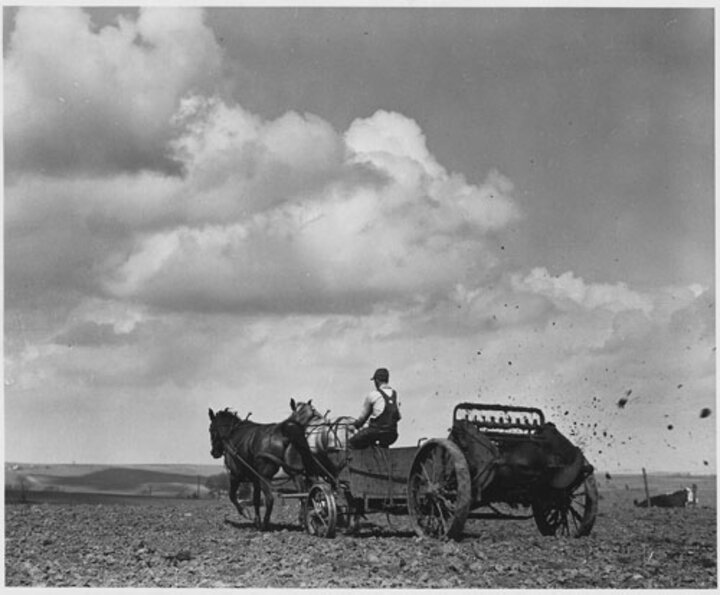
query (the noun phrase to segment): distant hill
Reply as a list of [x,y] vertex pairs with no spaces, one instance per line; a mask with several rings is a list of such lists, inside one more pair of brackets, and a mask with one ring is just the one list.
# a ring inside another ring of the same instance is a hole
[[22,487],[34,491],[46,491],[88,492],[179,497],[196,495],[205,496],[208,491],[204,485],[207,477],[225,472],[221,465],[137,465],[121,466],[99,465],[42,465],[7,463],[5,467],[5,487]]

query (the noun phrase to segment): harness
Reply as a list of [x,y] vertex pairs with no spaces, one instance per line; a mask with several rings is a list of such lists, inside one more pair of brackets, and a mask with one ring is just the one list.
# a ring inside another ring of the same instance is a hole
[[[233,447],[229,437],[225,438],[218,435],[222,443],[225,450],[243,465],[261,482],[269,488],[273,487],[271,481],[260,475],[252,465],[243,458],[237,450]],[[286,465],[284,461],[269,453],[263,452],[259,452],[256,456],[270,461],[276,464],[284,470],[289,476],[285,483],[291,480],[294,472],[308,471],[304,469],[298,470]],[[310,455],[313,459],[314,464],[318,466],[326,476],[332,480],[332,475],[318,459],[311,452]],[[233,421],[229,434],[231,435],[234,430],[237,426],[237,421]],[[224,462],[228,471],[232,472],[227,463],[227,458]],[[340,424],[340,420],[335,424],[335,432]],[[333,485],[336,482],[332,481]]]
[[[261,482],[271,489],[272,484],[264,477],[259,474],[237,451],[232,445],[230,439],[219,436],[223,446],[224,450],[230,454],[241,463]],[[271,460],[276,458],[266,453],[261,453],[257,456],[264,456]],[[233,422],[229,434],[231,435],[237,425],[237,422]],[[232,473],[232,472],[225,458],[224,463],[226,468]],[[278,463],[284,467],[281,462]]]
[[318,448],[324,452],[330,452],[330,436],[332,435],[335,445],[344,444],[340,434],[341,426],[344,426],[347,432],[347,423],[346,418],[340,417],[333,422],[328,422],[324,421],[320,423],[308,425],[306,431],[308,437],[313,436],[317,438],[317,442]]
[[400,414],[397,404],[397,393],[393,388],[391,396],[389,395],[378,386],[377,389],[383,398],[385,406],[381,414],[375,418],[370,420],[369,425],[372,427],[379,429],[395,429],[400,418]]

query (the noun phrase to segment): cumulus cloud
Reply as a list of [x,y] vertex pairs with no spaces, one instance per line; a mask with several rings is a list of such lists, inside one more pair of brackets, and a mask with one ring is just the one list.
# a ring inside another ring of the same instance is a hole
[[171,146],[185,167],[184,187],[175,195],[174,213],[183,213],[184,226],[138,237],[132,252],[107,280],[106,287],[113,295],[145,300],[158,306],[209,310],[330,311],[369,309],[374,303],[452,287],[457,281],[482,278],[495,264],[496,255],[487,247],[486,236],[520,216],[510,195],[511,183],[494,171],[482,185],[476,186],[442,168],[429,152],[417,123],[400,114],[385,112],[354,121],[343,136],[317,116],[289,113],[273,121],[265,121],[238,106],[230,106],[216,98],[190,97],[184,101],[174,121],[183,131]]
[[518,291],[527,291],[540,295],[546,296],[557,303],[574,304],[588,309],[603,308],[616,312],[632,309],[636,309],[648,314],[652,306],[651,298],[628,288],[626,284],[621,282],[616,284],[589,284],[569,271],[557,276],[553,276],[544,268],[540,267],[534,269],[524,277],[517,273],[513,275],[512,280],[513,288]]
[[136,21],[121,17],[117,25],[94,31],[89,15],[78,8],[23,7],[18,10],[5,61],[4,78],[4,124],[7,171],[84,172],[98,173],[147,169],[171,170],[177,168],[166,155],[166,146],[171,134],[170,120],[182,96],[192,90],[211,88],[220,68],[221,53],[212,33],[204,24],[202,11],[195,9],[142,8]]
[[68,291],[77,297],[102,293],[101,280],[106,271],[116,267],[115,261],[131,250],[137,233],[170,225],[182,215],[173,211],[174,197],[181,185],[177,178],[146,172],[138,175],[123,174],[106,178],[70,178],[47,176],[26,176],[6,184],[4,201],[6,306],[61,300]]
[[269,211],[285,203],[298,202],[304,197],[320,193],[329,183],[352,177],[352,171],[343,170],[343,141],[327,122],[316,116],[290,112],[273,121],[266,121],[237,105],[229,106],[217,97],[188,96],[173,119],[178,135],[171,143],[172,153],[183,166],[186,178],[181,201],[176,207],[183,210],[190,224],[238,222],[257,212]]
[[[714,292],[698,285],[638,290],[625,283],[592,283],[571,270],[554,276],[545,268],[510,270],[497,249],[497,238],[522,217],[511,181],[498,172],[472,172],[475,183],[443,166],[430,151],[422,128],[405,114],[384,110],[358,118],[341,131],[317,115],[293,111],[269,120],[213,93],[222,55],[199,10],[141,9],[137,20],[122,18],[117,26],[96,30],[81,9],[19,9],[5,64],[6,155],[8,168],[5,191],[6,382],[43,403],[48,385],[87,403],[97,398],[97,386],[121,397],[143,399],[154,393],[163,406],[177,397],[194,406],[211,392],[219,407],[242,402],[272,386],[275,393],[256,414],[270,420],[277,415],[278,399],[315,391],[321,404],[352,415],[371,368],[387,364],[402,380],[410,414],[431,407],[432,416],[413,415],[402,432],[405,445],[438,431],[436,414],[481,392],[484,401],[587,408],[591,396],[604,395],[613,407],[628,384],[636,383],[661,404],[673,402],[666,386],[683,385],[698,407],[714,395]],[[368,368],[358,385],[357,371]]]
[[425,293],[446,292],[457,283],[477,284],[497,265],[497,257],[486,238],[519,217],[510,181],[493,171],[482,184],[470,184],[461,173],[448,172],[430,152],[419,124],[399,113],[380,110],[339,132],[319,116],[291,111],[271,121],[213,95],[223,55],[199,10],[141,9],[136,20],[119,16],[118,25],[95,30],[87,14],[78,8],[25,8],[18,10],[5,65],[5,111],[8,175],[6,190],[7,267],[11,304],[21,303],[33,278],[33,296],[60,291],[133,300],[176,310],[306,312],[370,311],[378,303],[412,300]]

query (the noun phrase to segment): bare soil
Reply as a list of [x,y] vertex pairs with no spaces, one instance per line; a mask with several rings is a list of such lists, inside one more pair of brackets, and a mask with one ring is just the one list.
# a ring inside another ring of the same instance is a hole
[[421,588],[717,588],[716,514],[713,478],[701,491],[706,497],[699,507],[679,509],[637,508],[631,502],[642,495],[641,484],[619,480],[601,482],[600,512],[591,536],[578,539],[540,536],[533,521],[469,520],[460,542],[441,542],[414,536],[406,517],[373,515],[364,522],[359,535],[322,539],[307,535],[297,523],[297,502],[277,503],[270,532],[258,532],[247,519],[240,518],[227,500],[200,500],[95,496],[86,494],[29,494],[32,503],[20,504],[8,499],[5,508],[5,586],[64,587],[130,587]]

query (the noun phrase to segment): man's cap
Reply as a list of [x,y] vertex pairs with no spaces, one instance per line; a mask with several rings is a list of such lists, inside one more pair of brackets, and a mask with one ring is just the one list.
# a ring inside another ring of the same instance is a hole
[[375,372],[371,380],[377,380],[383,382],[389,381],[389,371],[385,368],[378,368]]

